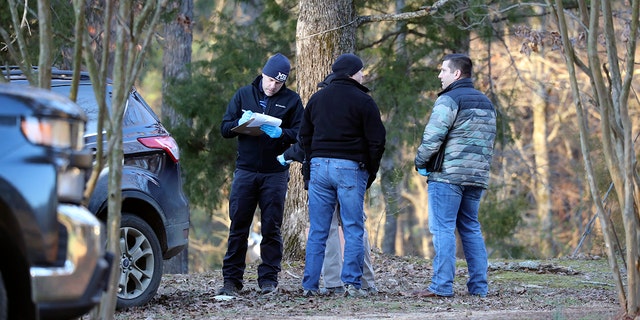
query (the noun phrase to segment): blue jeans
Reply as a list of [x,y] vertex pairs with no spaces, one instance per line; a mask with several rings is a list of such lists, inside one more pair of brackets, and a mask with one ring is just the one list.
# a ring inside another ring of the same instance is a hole
[[487,254],[478,217],[479,204],[484,190],[478,187],[464,186],[432,181],[428,181],[428,188],[429,229],[433,236],[433,243],[435,251],[435,256],[433,260],[433,275],[430,286],[428,288],[431,292],[444,296],[453,296],[453,283],[456,266],[456,237],[455,233],[456,227],[460,237],[468,267],[469,277],[467,284],[469,294],[482,296],[486,296],[488,289],[487,277],[488,261]]
[[320,277],[323,263],[327,240],[335,207],[339,203],[345,241],[344,262],[341,274],[341,281],[346,285],[352,285],[357,288],[361,288],[362,269],[364,257],[364,247],[363,243],[364,229],[364,197],[369,173],[356,162],[351,160],[328,158],[312,158],[310,164],[311,172],[308,191],[310,228],[307,241],[303,285],[304,290],[318,290]]

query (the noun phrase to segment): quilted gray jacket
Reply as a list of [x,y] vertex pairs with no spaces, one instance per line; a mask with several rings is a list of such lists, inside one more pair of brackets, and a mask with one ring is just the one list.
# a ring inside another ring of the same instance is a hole
[[427,162],[439,149],[444,140],[448,136],[445,148],[445,155],[441,172],[434,172],[429,174],[428,181],[436,181],[465,186],[475,186],[487,188],[490,175],[490,169],[496,132],[496,116],[494,108],[490,100],[481,92],[474,88],[471,78],[463,78],[453,83],[440,93],[424,131],[423,137],[415,158],[415,169],[425,168]]

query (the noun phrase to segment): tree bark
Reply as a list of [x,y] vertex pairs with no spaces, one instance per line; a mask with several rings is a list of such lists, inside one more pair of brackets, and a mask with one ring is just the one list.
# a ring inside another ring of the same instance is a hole
[[[383,234],[381,245],[382,252],[392,255],[396,255],[396,240],[398,228],[398,216],[401,212],[399,203],[402,199],[400,189],[397,184],[387,183],[382,183],[381,186],[382,193],[385,194],[385,210]],[[393,174],[393,170],[382,170],[381,175],[381,179],[384,181],[392,181],[394,177],[387,177]],[[386,161],[383,160],[380,167],[384,167]]]
[[[101,71],[106,70],[106,77],[112,77],[114,60],[108,46],[110,42],[109,40],[115,38],[115,33],[110,27],[114,25],[111,20],[108,24],[104,21],[105,17],[104,7],[106,9],[105,0],[94,0],[87,4],[86,13],[86,22],[87,28],[90,38],[90,46],[87,46],[87,50],[92,53],[94,59],[101,67]],[[113,19],[113,17],[109,17],[109,19]]]
[[[164,29],[163,56],[163,71],[162,96],[166,97],[169,93],[168,87],[173,83],[187,81],[190,77],[188,66],[191,62],[193,33],[192,32],[193,10],[193,0],[171,0],[168,5],[168,9],[172,14],[172,19],[165,24]],[[180,254],[164,262],[164,273],[188,273],[188,248],[185,248]],[[185,121],[167,101],[163,98],[161,109],[161,116],[163,123],[167,124],[169,128],[174,127]]]
[[[296,36],[296,60],[295,64],[297,89],[305,105],[311,95],[317,91],[317,84],[325,78],[331,71],[331,66],[334,60],[339,54],[355,52],[356,26],[356,15],[353,0],[301,0],[299,4],[300,11],[297,23]],[[286,259],[303,258],[306,239],[308,221],[307,214],[307,193],[304,189],[299,164],[293,164],[290,169],[291,177],[285,209],[283,227],[283,234]]]
[[305,104],[313,93],[317,92],[317,83],[323,80],[331,71],[331,66],[335,58],[342,53],[355,53],[356,31],[356,15],[353,0],[301,0],[299,5],[300,11],[297,24],[296,39],[296,75],[298,92]]
[[[538,82],[532,97],[533,123],[532,143],[534,152],[535,166],[535,174],[534,179],[532,179],[534,195],[536,200],[538,220],[540,224],[539,228],[540,236],[540,253],[545,257],[555,257],[555,251],[553,229],[553,220],[551,198],[551,185],[549,160],[549,156],[547,142],[548,131],[547,126],[547,119],[548,99],[547,88],[544,82]],[[532,67],[538,69],[538,74],[544,74],[544,66],[542,61],[533,61]]]
[[[165,0],[146,2],[140,12],[134,13],[132,0],[118,2],[118,19],[112,20],[111,9],[113,2],[108,2],[104,12],[105,30],[111,30],[108,21],[117,21],[114,27],[116,38],[112,44],[115,48],[113,55],[113,72],[114,76],[113,93],[111,97],[111,109],[107,129],[107,148],[109,173],[108,190],[108,216],[106,225],[108,242],[107,250],[114,253],[116,257],[120,256],[120,234],[122,199],[122,192],[121,188],[123,159],[122,122],[126,104],[130,90],[138,76],[145,52],[149,45],[155,27],[166,4]],[[111,319],[115,311],[119,278],[117,274],[119,263],[114,263],[112,267],[111,279],[107,292],[103,296],[98,311],[100,319]],[[103,51],[102,64],[99,77],[95,75],[95,68],[93,68],[93,78],[106,78],[108,59],[108,53]],[[105,82],[98,82],[102,87],[95,90],[105,91]],[[105,45],[111,44],[108,36]]]
[[51,85],[52,50],[51,50],[53,34],[51,26],[51,9],[49,0],[38,0],[38,21],[40,37],[39,36],[40,46],[39,64],[38,73],[38,86],[46,89],[50,89]]
[[[190,77],[188,66],[191,62],[193,34],[192,33],[193,11],[193,0],[171,0],[168,5],[172,18],[164,25],[163,56],[163,72],[162,95],[164,98],[168,93],[168,87],[171,83],[178,82],[187,81]],[[163,99],[161,110],[161,116],[164,123],[169,125],[169,127],[174,127],[184,120],[179,117],[174,108]]]

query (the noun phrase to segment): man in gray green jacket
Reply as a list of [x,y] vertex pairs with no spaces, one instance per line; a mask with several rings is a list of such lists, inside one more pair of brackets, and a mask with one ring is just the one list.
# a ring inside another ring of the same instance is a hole
[[[435,253],[431,283],[426,290],[414,292],[418,296],[428,297],[444,297],[453,296],[453,282],[455,274],[456,228],[460,236],[469,272],[467,288],[470,295],[486,296],[488,291],[487,274],[487,254],[478,217],[479,204],[484,191],[488,186],[493,149],[496,132],[496,117],[493,105],[485,95],[473,87],[472,77],[472,62],[468,56],[461,54],[449,54],[444,57],[439,76],[443,90],[436,101],[415,158],[415,167],[420,174],[428,177],[428,197],[429,229],[432,234]],[[441,147],[445,148],[443,164],[439,172],[428,172],[427,164],[431,157],[435,155]]]

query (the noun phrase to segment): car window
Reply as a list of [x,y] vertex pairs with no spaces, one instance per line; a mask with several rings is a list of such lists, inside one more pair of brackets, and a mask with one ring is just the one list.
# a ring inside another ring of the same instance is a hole
[[[78,87],[77,103],[85,112],[88,119],[86,126],[86,134],[91,135],[96,134],[98,121],[99,109],[92,87],[86,85]],[[51,90],[68,97],[69,96],[70,86],[57,86],[51,88]],[[110,112],[111,107],[110,100],[108,97],[107,102],[107,107]],[[106,93],[110,95],[110,92]]]
[[146,104],[140,97],[135,94],[131,94],[128,101],[129,105],[123,121],[123,126],[131,126],[137,124],[152,124],[158,121],[146,106]]

